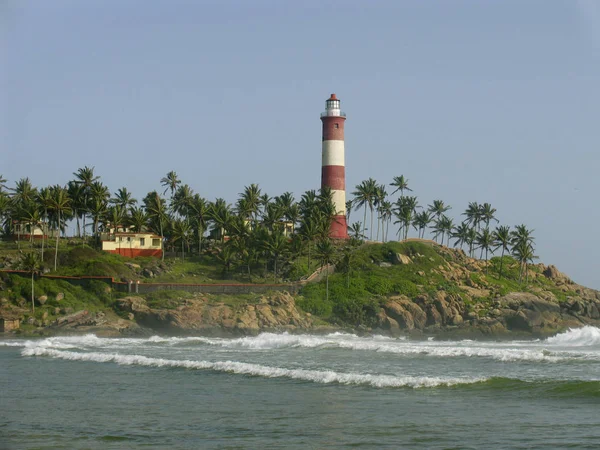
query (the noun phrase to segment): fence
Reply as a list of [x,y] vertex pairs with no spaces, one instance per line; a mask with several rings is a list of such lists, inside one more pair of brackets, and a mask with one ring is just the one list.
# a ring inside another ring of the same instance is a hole
[[[97,281],[104,282],[114,290],[119,292],[130,293],[148,293],[160,290],[176,290],[197,293],[219,294],[217,293],[234,294],[265,293],[271,291],[286,291],[294,294],[299,292],[304,285],[320,277],[312,275],[309,279],[297,282],[280,284],[189,284],[167,283],[140,283],[139,280],[126,282],[115,281],[113,277],[98,277],[92,276],[78,277],[49,275],[39,274],[36,278],[44,278],[56,280],[62,280],[74,285],[88,288],[91,281]],[[18,275],[27,277],[31,276],[30,272],[18,270],[0,270],[0,272]]]

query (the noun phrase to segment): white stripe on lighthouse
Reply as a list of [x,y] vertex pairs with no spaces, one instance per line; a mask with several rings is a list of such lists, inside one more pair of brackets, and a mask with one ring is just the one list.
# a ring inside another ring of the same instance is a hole
[[341,190],[332,190],[332,199],[336,210],[336,214],[341,215],[346,215],[346,195],[345,191]]
[[322,166],[345,166],[344,147],[344,141],[336,140],[327,140],[323,141],[322,148]]

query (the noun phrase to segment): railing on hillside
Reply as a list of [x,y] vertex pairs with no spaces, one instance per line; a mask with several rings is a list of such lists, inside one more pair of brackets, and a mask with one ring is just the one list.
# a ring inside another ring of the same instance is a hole
[[[293,294],[297,293],[308,283],[320,281],[324,274],[325,268],[320,268],[304,280],[296,282],[273,284],[235,284],[231,283],[209,284],[160,283],[142,283],[138,280],[129,280],[128,282],[116,281],[113,277],[90,276],[67,276],[36,274],[36,279],[43,278],[58,280],[62,280],[74,285],[85,287],[89,287],[91,281],[97,281],[104,282],[116,291],[127,293],[148,293],[160,290],[178,290],[196,293],[225,294],[234,294],[265,293],[271,291],[286,291]],[[2,269],[0,272],[29,277],[31,272],[19,270],[6,270]],[[329,267],[330,273],[334,271]]]

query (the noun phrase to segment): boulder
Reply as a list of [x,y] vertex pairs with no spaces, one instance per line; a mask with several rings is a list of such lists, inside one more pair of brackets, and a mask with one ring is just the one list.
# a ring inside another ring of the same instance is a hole
[[43,305],[47,302],[48,298],[47,295],[43,295],[41,296],[40,296],[36,299],[38,303],[38,304]]
[[559,280],[564,282],[569,283],[571,282],[569,278],[564,274],[559,271],[558,270],[554,265],[549,265],[543,271],[543,275],[548,278],[552,280]]
[[393,253],[392,258],[392,263],[397,265],[401,264],[405,265],[409,264],[413,264],[411,258],[407,256],[400,253]]
[[58,294],[57,292],[55,299],[56,301],[60,301],[64,299],[65,295],[63,292],[59,292]]

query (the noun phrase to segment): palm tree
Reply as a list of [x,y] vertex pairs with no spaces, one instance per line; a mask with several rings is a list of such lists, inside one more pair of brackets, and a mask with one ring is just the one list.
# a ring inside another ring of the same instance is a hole
[[473,227],[469,227],[466,238],[466,242],[469,247],[469,256],[474,259],[474,246],[477,235],[477,231]]
[[123,210],[127,210],[135,205],[137,201],[128,190],[126,187],[120,188],[112,199],[110,199],[110,203],[116,205],[120,206]]
[[198,253],[202,253],[202,239],[205,231],[208,218],[208,206],[207,201],[198,194],[195,194],[191,200],[189,207],[189,217],[198,237]]
[[432,229],[434,232],[434,238],[437,242],[437,237],[441,234],[441,239],[440,244],[443,245],[444,243],[444,239],[447,234],[448,238],[448,242],[447,244],[449,247],[449,241],[453,228],[453,220],[446,215],[442,215],[440,218],[435,221]]
[[[381,212],[381,208],[382,204],[386,201],[387,194],[385,185],[382,184],[376,187],[374,197],[374,205],[377,210],[378,216],[378,220],[376,236],[376,240],[379,241],[379,231],[381,226],[382,238],[383,241],[383,228],[384,220]],[[391,209],[391,203],[390,206]]]
[[465,244],[469,245],[470,239],[470,232],[472,229],[465,221],[453,229],[451,233],[452,238],[456,239],[453,245],[454,247],[461,246],[461,247]]
[[321,264],[321,268],[327,266],[326,275],[326,302],[329,298],[329,266],[333,263],[336,250],[332,243],[330,239],[324,239],[317,243],[316,254]]
[[71,200],[71,206],[73,214],[76,220],[77,236],[78,238],[81,237],[81,230],[80,219],[83,219],[85,226],[85,220],[84,218],[87,211],[86,196],[86,188],[81,184],[75,181],[69,181],[67,185],[67,189],[69,197]]
[[[388,234],[389,228],[389,224],[393,215],[392,203],[388,201],[384,201],[379,205],[379,209],[378,211],[380,215],[382,222],[382,228],[383,242],[387,241]],[[385,232],[384,229],[384,224],[385,226]]]
[[412,223],[413,227],[418,231],[418,238],[424,238],[424,234],[426,229],[430,223],[432,219],[432,214],[428,211],[423,211],[416,214]]
[[364,240],[365,238],[366,237],[362,234],[361,229],[362,226],[360,222],[356,222],[351,225],[348,228],[349,233],[353,239],[360,241]]
[[179,186],[172,197],[171,206],[173,212],[177,213],[181,217],[188,217],[190,212],[191,203],[192,203],[194,194],[192,189],[186,184]]
[[243,214],[248,216],[244,219],[254,219],[254,225],[255,227],[258,220],[258,213],[262,204],[263,200],[261,196],[261,191],[257,184],[253,183],[249,186],[244,187],[244,192],[239,193],[239,199],[238,204],[243,207]]
[[88,203],[90,196],[90,190],[93,183],[98,181],[101,177],[93,175],[95,167],[84,166],[83,168],[79,168],[78,171],[73,173],[76,179],[73,181],[81,186],[82,190],[83,201],[81,205],[75,205],[79,206],[78,211],[82,213],[83,225],[83,234],[84,240],[86,233],[86,219]]
[[353,203],[357,209],[364,207],[363,234],[365,234],[367,205],[371,212],[371,220],[370,237],[372,240],[373,216],[373,208],[377,191],[377,184],[375,180],[370,178],[355,186],[355,191],[351,194],[354,196]]
[[39,190],[38,196],[37,200],[41,207],[43,212],[42,215],[42,238],[41,257],[41,261],[45,260],[44,259],[44,249],[48,226],[48,221],[49,217],[48,214],[48,210],[50,206],[52,197],[51,196],[51,189],[48,187],[44,187]]
[[93,228],[92,233],[96,241],[96,245],[98,245],[100,240],[99,231],[99,227],[100,219],[106,215],[108,211],[108,203],[99,197],[95,197],[89,200],[89,212],[92,218],[92,224]]
[[342,248],[341,253],[341,258],[339,262],[340,267],[346,274],[346,288],[350,288],[350,277],[352,266],[353,261],[356,249],[361,245],[361,241],[353,238],[351,238],[346,245]]
[[70,204],[71,201],[68,195],[67,189],[59,185],[51,186],[51,199],[49,203],[49,211],[52,213],[55,226],[56,240],[54,263],[54,269],[56,272],[57,266],[57,259],[60,233],[63,228],[65,216],[71,211]]
[[299,232],[301,239],[308,243],[307,262],[308,270],[311,271],[311,255],[312,243],[316,238],[319,232],[318,227],[317,221],[313,218],[309,218],[308,220],[303,221],[300,227]]
[[502,278],[503,264],[503,259],[505,252],[510,250],[511,239],[511,235],[510,226],[501,226],[496,228],[493,235],[496,248],[494,249],[502,248],[500,263],[499,277]]
[[5,230],[10,228],[10,200],[8,196],[4,192],[0,191],[0,219],[1,225]]
[[534,239],[532,235],[533,231],[529,229],[524,225],[518,225],[512,233],[511,243],[513,256],[520,262],[520,271],[519,282],[521,282],[523,274],[526,274],[526,282],[528,282],[528,277],[527,264],[538,258],[534,254]]
[[[161,237],[161,243],[164,243],[164,231],[169,221],[169,217],[167,212],[166,201],[155,191],[151,191],[144,199],[144,203],[147,213],[155,232],[158,231]],[[162,254],[162,259],[164,262],[164,248]]]
[[445,213],[451,209],[451,207],[444,204],[445,203],[441,200],[434,200],[431,205],[428,205],[428,211],[433,214],[436,219],[439,219],[440,216]]
[[192,229],[188,221],[179,219],[173,222],[173,237],[174,243],[181,243],[182,259],[185,259],[185,245],[189,244],[192,234]]
[[164,196],[169,189],[172,197],[177,188],[180,183],[180,181],[175,171],[169,171],[165,177],[161,178],[160,182],[163,187],[165,187],[163,194]]
[[19,225],[17,231],[17,242],[20,249],[20,236],[23,226],[23,222],[25,218],[28,205],[35,203],[37,195],[37,189],[32,184],[29,178],[27,176],[26,178],[22,178],[16,182],[15,187],[10,189],[12,192],[11,199],[11,208],[13,211],[13,219],[17,220]]
[[401,195],[396,202],[396,208],[394,213],[398,220],[394,224],[401,224],[398,233],[402,234],[401,239],[407,239],[409,230],[415,216],[415,211],[418,207],[418,202],[417,197],[413,196],[405,197]]
[[236,255],[232,242],[228,242],[223,244],[215,256],[223,265],[223,272],[226,273],[230,270],[231,266],[235,260]]
[[538,257],[534,255],[533,244],[525,241],[518,241],[513,244],[512,249],[513,256],[515,257],[520,264],[519,282],[523,281],[522,280],[523,274],[526,274],[526,282],[528,282],[528,263],[532,263]]
[[127,225],[133,228],[133,230],[139,233],[145,231],[148,219],[148,215],[146,213],[142,208],[138,207],[130,207],[129,214],[126,218]]
[[390,184],[392,186],[396,187],[396,188],[392,193],[391,195],[395,194],[396,192],[400,191],[400,196],[403,197],[404,195],[404,191],[406,191],[413,192],[411,191],[413,190],[408,187],[408,179],[405,178],[404,175],[400,175],[402,176],[395,176]]
[[221,241],[224,242],[228,227],[232,219],[232,215],[230,207],[223,198],[217,198],[214,203],[211,203],[208,208],[208,216],[213,223],[213,232],[215,232],[221,237]]
[[[494,251],[493,247],[494,243],[494,236],[487,226],[486,228],[477,233],[477,236],[475,242],[477,244],[477,248],[481,249],[480,258],[481,259],[485,250],[485,260],[487,263],[488,257],[488,253],[490,250],[493,255]],[[486,274],[487,272],[487,264],[486,266]]]
[[466,215],[466,223],[470,224],[474,228],[479,229],[482,218],[481,214],[482,210],[480,206],[477,202],[470,202],[468,207],[462,215]]
[[350,220],[351,212],[353,208],[353,200],[351,199],[349,200],[347,200],[345,204],[346,208],[346,217],[347,223],[350,223]]
[[496,209],[492,208],[491,204],[487,203],[483,203],[485,204],[480,205],[480,213],[481,221],[485,223],[487,228],[488,226],[489,228],[490,221],[495,220],[498,224],[499,220],[495,218]]
[[0,174],[0,193],[4,192],[5,188],[6,190],[6,185],[7,179],[4,178],[3,175]]
[[35,304],[34,281],[34,276],[36,272],[40,269],[40,261],[37,254],[33,252],[31,252],[21,255],[21,259],[20,264],[23,270],[28,271],[31,275],[31,294],[32,314],[35,314]]
[[123,226],[127,221],[127,217],[126,210],[119,204],[108,207],[104,215],[104,219],[103,228],[106,231],[112,228],[116,234],[119,226]]
[[288,241],[282,232],[277,231],[270,234],[268,239],[263,242],[263,247],[269,256],[273,258],[274,264],[274,277],[277,278],[278,274],[278,262],[280,257],[285,256],[288,252]]

